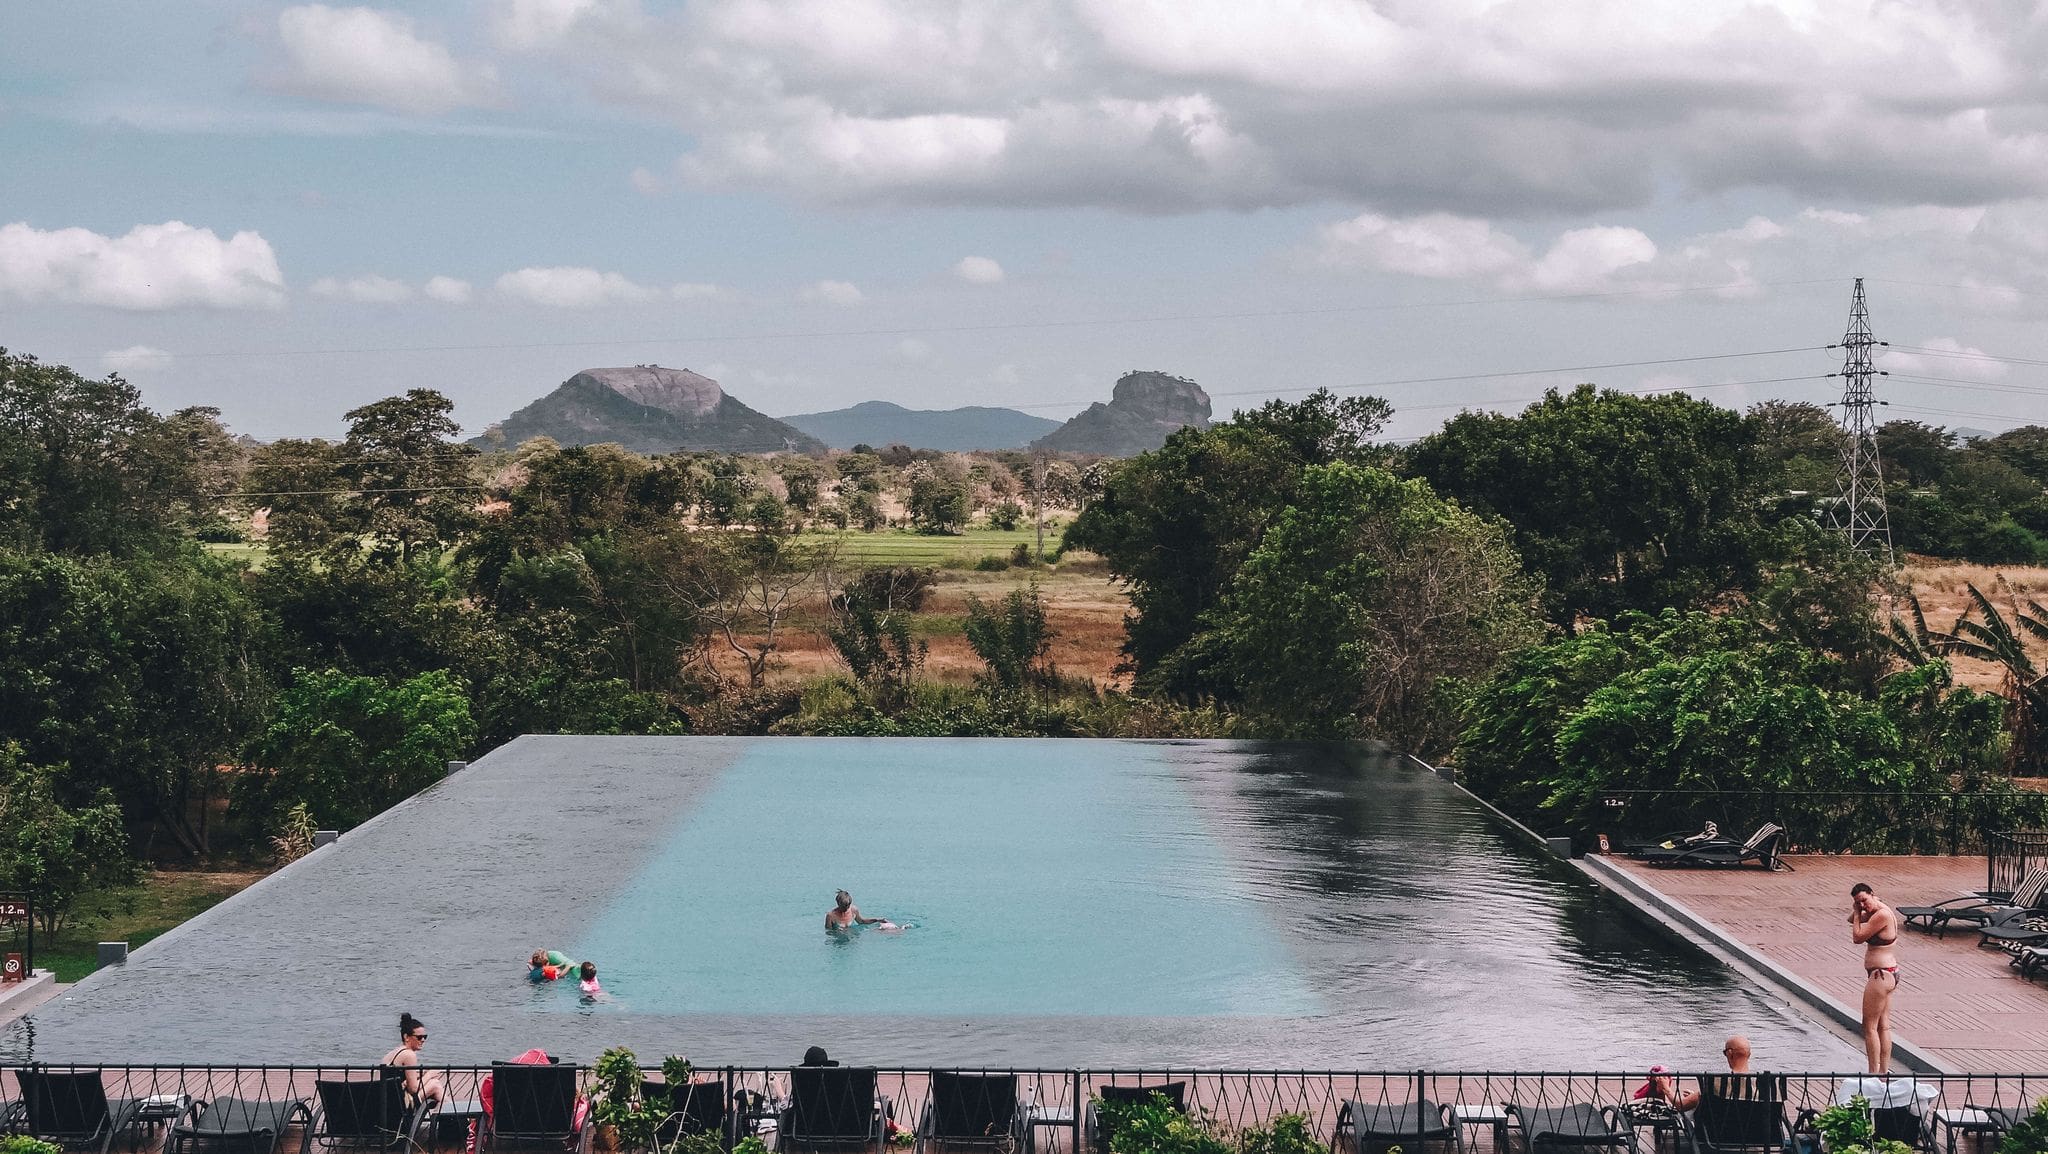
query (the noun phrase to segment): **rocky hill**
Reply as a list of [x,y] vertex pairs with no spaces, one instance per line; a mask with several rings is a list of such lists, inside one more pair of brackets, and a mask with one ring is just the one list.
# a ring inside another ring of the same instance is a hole
[[1109,404],[1097,403],[1034,443],[1032,447],[1055,451],[1124,457],[1160,448],[1171,433],[1184,426],[1209,427],[1212,405],[1206,392],[1193,381],[1161,372],[1133,371],[1118,379]]
[[839,450],[863,443],[878,447],[900,443],[915,448],[952,451],[1018,449],[1058,427],[1059,422],[1009,409],[974,406],[945,410],[913,410],[885,401],[865,401],[844,409],[782,417],[789,424]]
[[649,455],[682,449],[735,452],[822,451],[824,443],[725,394],[716,381],[689,370],[644,366],[587,369],[574,375],[549,394],[521,408],[495,427],[494,431],[470,442],[480,447],[512,446],[535,436],[546,436],[565,446],[612,443]]

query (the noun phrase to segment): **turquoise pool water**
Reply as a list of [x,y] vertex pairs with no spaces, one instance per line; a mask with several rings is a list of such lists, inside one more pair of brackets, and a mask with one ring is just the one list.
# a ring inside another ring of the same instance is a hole
[[[1749,1034],[1762,1064],[1779,1069],[1855,1069],[1858,1052],[1684,943],[1650,930],[1579,875],[1513,841],[1463,795],[1394,753],[1275,743],[525,737],[88,979],[0,1034],[0,1060],[374,1062],[392,1043],[400,1010],[429,1023],[434,1061],[485,1061],[536,1046],[586,1061],[611,1044],[717,1064],[786,1064],[815,1042],[845,1060],[879,1064],[1384,1069],[1636,1068],[1712,1061],[1727,1033]],[[585,1003],[570,984],[530,985],[523,959],[543,945],[597,962],[608,999]],[[903,933],[826,934],[822,918],[842,885],[865,912],[916,923]]]
[[[599,959],[608,983],[637,1010],[672,1014],[1207,1015],[1314,1015],[1326,1005],[1300,969],[1256,879],[1240,868],[1211,827],[1176,747],[1066,742],[1019,766],[1001,742],[846,743],[830,749],[783,741],[744,752],[679,823],[656,855],[576,942],[575,957]],[[911,924],[899,934],[867,927],[839,935],[822,932],[823,916],[842,885],[866,914]]]

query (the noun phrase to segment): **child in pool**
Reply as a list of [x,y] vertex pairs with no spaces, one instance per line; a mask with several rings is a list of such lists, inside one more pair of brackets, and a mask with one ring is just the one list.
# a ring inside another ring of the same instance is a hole
[[592,962],[586,961],[581,963],[579,987],[582,995],[588,998],[595,998],[604,994],[597,977],[597,969]]
[[552,950],[536,949],[530,957],[529,979],[535,982],[556,980],[569,975],[575,967],[575,962],[559,952]]

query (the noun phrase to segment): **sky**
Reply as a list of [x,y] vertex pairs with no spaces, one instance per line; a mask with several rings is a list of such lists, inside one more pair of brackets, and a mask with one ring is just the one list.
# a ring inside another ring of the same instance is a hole
[[1319,387],[1379,393],[1395,405],[1394,437],[1421,436],[1463,407],[1513,408],[1578,380],[1637,391],[1684,389],[1738,408],[1765,398],[1830,401],[1853,278],[1866,277],[1888,417],[1992,431],[2048,416],[2048,6],[2016,0],[1700,2],[1689,0],[476,0],[358,6],[225,0],[0,5],[0,347],[135,381],[153,407],[217,406],[233,429],[260,437],[338,435],[347,409],[410,387],[441,389],[468,430],[482,429],[586,366],[656,363],[706,372],[748,405],[777,416],[881,399],[920,408],[1002,404],[1060,418],[1102,398],[1128,369],[1161,369],[1202,383],[1219,413]]

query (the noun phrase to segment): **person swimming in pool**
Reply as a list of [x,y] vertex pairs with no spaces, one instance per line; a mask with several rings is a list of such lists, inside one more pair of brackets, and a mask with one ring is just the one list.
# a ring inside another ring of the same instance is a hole
[[876,925],[892,929],[892,924],[887,919],[863,916],[853,904],[849,892],[841,888],[835,892],[835,908],[825,915],[825,927],[828,932],[842,932],[850,930],[856,925]]

